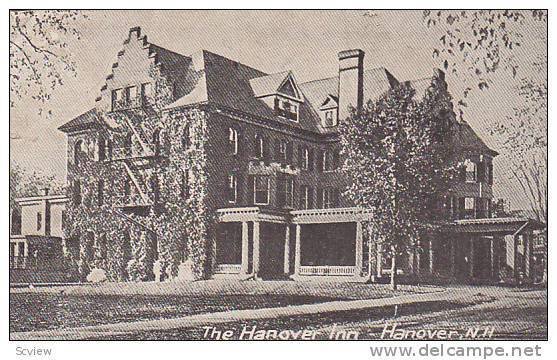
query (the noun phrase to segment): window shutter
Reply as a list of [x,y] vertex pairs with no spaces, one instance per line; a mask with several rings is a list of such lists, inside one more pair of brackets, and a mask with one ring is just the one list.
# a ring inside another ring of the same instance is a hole
[[488,182],[491,186],[493,183],[493,165],[494,164],[490,163],[487,165],[489,168],[489,173]]
[[308,186],[308,209],[312,209],[314,206],[314,188],[310,186]]
[[309,156],[308,163],[308,169],[309,171],[313,171],[314,169],[314,149],[310,148],[308,152],[308,158]]
[[303,147],[300,145],[298,145],[297,160],[297,166],[300,170],[302,168],[303,164]]
[[287,142],[286,147],[286,163],[290,165],[294,165],[293,158],[293,145],[291,142]]

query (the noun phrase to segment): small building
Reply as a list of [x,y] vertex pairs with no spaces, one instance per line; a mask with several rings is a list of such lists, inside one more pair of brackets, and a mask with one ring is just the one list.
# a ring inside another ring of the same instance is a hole
[[10,212],[10,244],[9,248],[10,270],[10,282],[20,282],[26,279],[41,277],[41,273],[58,270],[64,267],[62,247],[63,231],[63,220],[67,199],[66,195],[51,195],[46,188],[42,195],[18,198],[16,199],[17,207]]

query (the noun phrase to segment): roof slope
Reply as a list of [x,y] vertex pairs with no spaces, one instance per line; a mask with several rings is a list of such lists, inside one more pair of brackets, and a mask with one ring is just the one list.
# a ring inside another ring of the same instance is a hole
[[99,116],[97,112],[96,108],[93,108],[57,128],[63,132],[67,132],[84,129],[94,126],[100,125],[99,121]]
[[484,141],[480,138],[468,123],[464,121],[459,122],[455,122],[452,133],[453,137],[452,139],[452,143],[456,150],[462,150],[460,151],[470,150],[481,151],[481,152],[490,154],[495,157],[498,153],[487,146]]

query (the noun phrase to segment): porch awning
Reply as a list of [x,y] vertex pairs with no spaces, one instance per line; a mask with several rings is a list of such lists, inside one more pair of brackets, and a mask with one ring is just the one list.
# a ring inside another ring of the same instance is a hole
[[520,217],[506,217],[504,218],[496,218],[468,219],[456,220],[452,223],[444,226],[443,230],[448,232],[459,233],[494,234],[505,235],[511,235],[519,232],[544,229],[546,225],[536,220]]
[[334,223],[355,222],[359,222],[369,220],[372,216],[371,211],[356,207],[351,207],[349,208],[334,208],[320,209],[300,210],[292,211],[291,213],[293,217],[292,222],[298,224],[311,224]]
[[217,210],[218,218],[220,222],[233,222],[256,221],[279,223],[285,223],[289,220],[290,216],[287,212],[282,212],[259,208],[260,207],[237,207],[235,208],[223,208]]

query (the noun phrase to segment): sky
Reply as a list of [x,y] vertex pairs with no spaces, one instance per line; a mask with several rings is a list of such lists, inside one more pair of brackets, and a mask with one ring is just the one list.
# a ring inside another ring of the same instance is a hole
[[[432,56],[432,49],[439,44],[439,31],[426,28],[420,11],[154,11],[89,11],[87,19],[77,22],[82,38],[68,42],[68,50],[72,53],[77,69],[77,76],[64,76],[64,84],[56,88],[48,105],[53,111],[51,118],[38,113],[39,104],[27,98],[18,99],[10,114],[10,158],[27,168],[54,175],[63,180],[66,175],[66,138],[57,127],[91,108],[131,27],[140,26],[150,42],[185,55],[204,49],[217,53],[269,73],[292,70],[298,82],[334,76],[338,71],[337,52],[360,47],[365,53],[365,67],[385,67],[399,80],[419,79],[433,75],[433,69],[440,66]],[[489,90],[472,92],[465,110],[465,119],[491,148],[497,151],[500,140],[489,133],[489,124],[495,120],[503,120],[512,113],[518,99],[513,87],[517,83],[507,71],[496,72]],[[534,71],[527,66],[535,55],[546,56],[545,44],[540,40],[543,29],[534,29],[526,33],[521,46],[515,53],[522,75]],[[519,185],[506,180],[504,158],[504,154],[495,159],[495,177],[505,177],[494,186],[495,197],[510,199],[511,207],[520,208],[523,201]],[[449,92],[459,93],[463,85],[463,79],[448,74]]]

